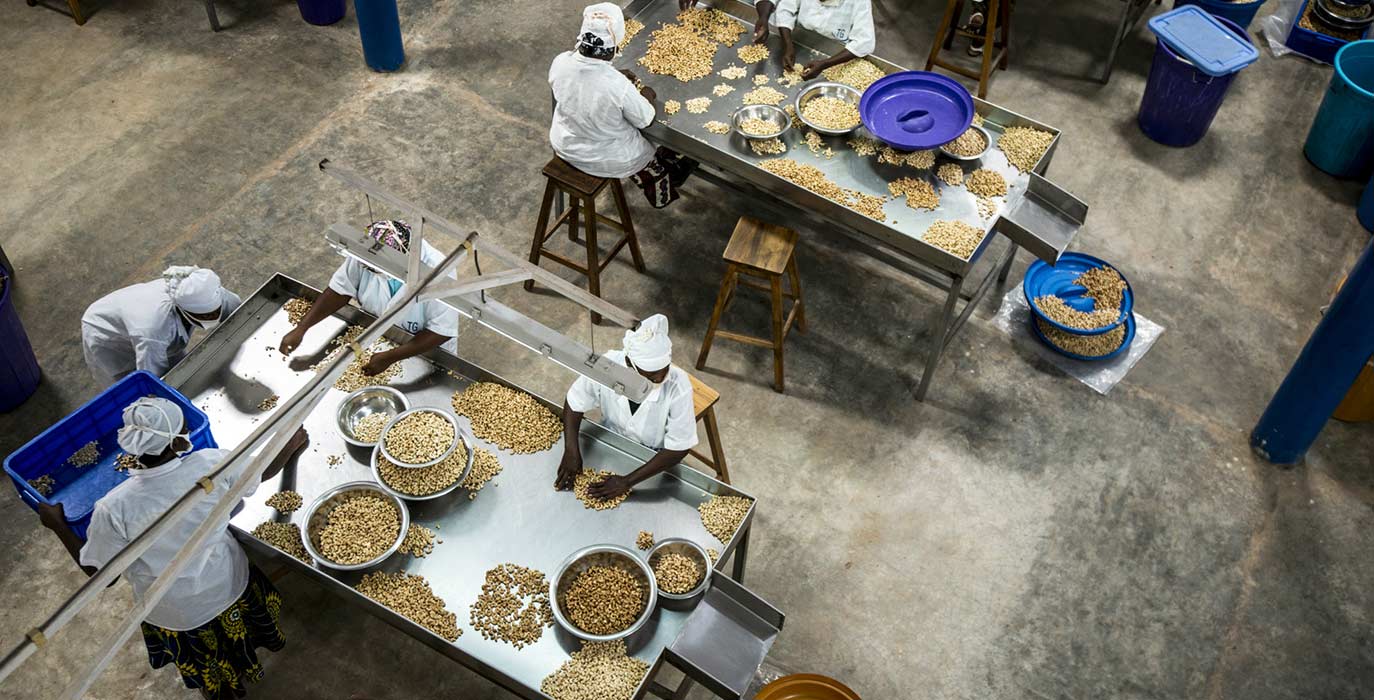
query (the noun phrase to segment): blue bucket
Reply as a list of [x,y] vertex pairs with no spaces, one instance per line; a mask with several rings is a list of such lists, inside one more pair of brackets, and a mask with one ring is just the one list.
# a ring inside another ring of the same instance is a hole
[[1371,180],[1364,189],[1358,204],[1357,213],[1357,218],[1364,227],[1372,233],[1374,233],[1374,179]]
[[8,268],[0,266],[0,313],[0,412],[8,412],[22,405],[36,390],[41,378],[41,371],[14,303],[13,294],[13,281]]
[[1374,169],[1374,39],[1349,43],[1337,52],[1334,62],[1335,71],[1307,138],[1304,148],[1305,155],[1314,166],[1331,175],[1344,178],[1367,178]]
[[355,8],[366,64],[375,71],[390,72],[400,68],[404,62],[405,58],[396,0],[355,0]]
[[[1146,136],[1161,144],[1178,147],[1192,146],[1205,135],[1217,113],[1236,72],[1220,76],[1211,76],[1201,71],[1161,40],[1157,40],[1155,53],[1138,115],[1138,124]],[[1252,43],[1245,30],[1226,18],[1216,17],[1218,21],[1236,35]]]
[[1226,19],[1235,24],[1243,30],[1247,30],[1265,0],[1246,0],[1235,2],[1224,0],[1175,0],[1174,8],[1186,5],[1196,5],[1218,18]]
[[298,9],[303,19],[310,24],[320,26],[330,25],[342,20],[346,13],[346,0],[297,0]]

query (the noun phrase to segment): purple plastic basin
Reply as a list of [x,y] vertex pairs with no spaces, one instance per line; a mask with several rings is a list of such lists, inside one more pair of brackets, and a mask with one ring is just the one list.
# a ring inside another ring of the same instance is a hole
[[864,126],[878,139],[897,149],[910,151],[934,148],[954,140],[971,126],[974,114],[973,100],[967,89],[951,78],[925,71],[905,71],[888,75],[870,85],[861,98],[859,107]]

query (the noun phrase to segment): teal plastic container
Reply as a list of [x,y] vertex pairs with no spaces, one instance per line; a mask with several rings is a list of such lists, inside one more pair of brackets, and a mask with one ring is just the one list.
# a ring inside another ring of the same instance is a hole
[[1243,30],[1247,30],[1265,0],[1243,0],[1239,1],[1221,0],[1176,0],[1173,7],[1177,8],[1186,5],[1197,5],[1214,16],[1227,19],[1239,26]]
[[1368,178],[1374,170],[1374,39],[1348,43],[1335,56],[1333,77],[1307,137],[1304,152],[1311,163],[1324,172],[1340,178]]

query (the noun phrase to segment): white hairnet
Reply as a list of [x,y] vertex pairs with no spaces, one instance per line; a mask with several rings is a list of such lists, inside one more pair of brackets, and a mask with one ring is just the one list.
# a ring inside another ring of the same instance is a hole
[[659,371],[670,364],[672,344],[668,332],[668,321],[664,315],[656,314],[641,321],[638,329],[625,331],[623,342],[624,351],[636,368],[650,372]]
[[176,306],[189,313],[201,314],[219,310],[222,303],[221,284],[218,275],[210,270],[193,266],[173,266],[164,271],[163,276],[166,281],[169,295]]
[[117,442],[123,450],[135,456],[161,454],[183,430],[184,416],[179,406],[167,399],[146,397],[135,401],[125,408],[122,415],[124,426],[118,431]]
[[583,18],[578,38],[579,48],[598,56],[608,56],[613,54],[625,35],[625,26],[623,12],[618,5],[608,2],[603,2],[588,6],[584,9]]

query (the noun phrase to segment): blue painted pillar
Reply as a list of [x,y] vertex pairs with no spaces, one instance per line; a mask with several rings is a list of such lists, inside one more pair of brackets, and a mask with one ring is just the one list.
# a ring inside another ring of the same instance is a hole
[[399,69],[404,62],[405,58],[396,0],[355,0],[354,4],[366,63],[370,67],[376,71],[389,72]]
[[1252,432],[1251,444],[1257,453],[1276,464],[1292,464],[1301,460],[1374,351],[1374,241],[1366,247],[1326,313],[1322,318]]

